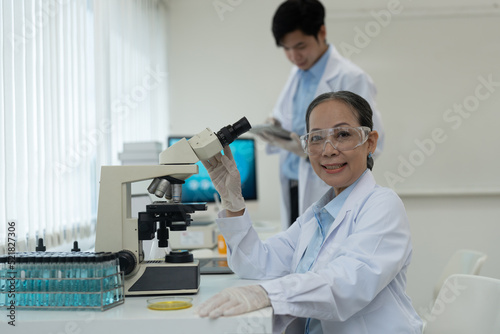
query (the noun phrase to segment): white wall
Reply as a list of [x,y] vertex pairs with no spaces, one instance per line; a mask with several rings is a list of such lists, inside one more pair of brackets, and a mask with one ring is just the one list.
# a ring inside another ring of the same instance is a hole
[[[183,0],[168,1],[170,33],[169,47],[170,125],[170,133],[184,135],[198,133],[202,129],[209,126],[214,132],[246,115],[251,124],[262,123],[270,113],[279,93],[287,78],[290,65],[285,61],[281,50],[275,47],[270,31],[270,21],[278,1],[243,1],[231,11],[225,12],[220,18],[211,1]],[[263,146],[260,142],[257,159],[258,165],[259,210],[253,212],[252,217],[261,220],[279,220],[279,198],[278,157],[265,155]]]
[[[499,14],[492,1],[440,1],[438,5],[429,0],[414,2],[365,1],[326,2],[328,40],[338,46],[347,43],[355,46],[356,28],[365,29],[367,22],[376,22],[369,8],[380,10],[396,5],[399,13],[364,46],[350,57],[373,77],[379,92],[377,102],[383,116],[387,135],[387,150],[376,162],[374,171],[379,183],[388,185],[384,172],[393,170],[399,155],[408,156],[415,148],[405,143],[426,135],[440,124],[442,113],[456,102],[460,102],[477,86],[477,76],[492,74],[500,82],[498,69],[489,67],[500,55],[498,39],[488,38],[499,30]],[[214,131],[245,116],[254,124],[262,122],[269,114],[287,77],[290,66],[281,49],[276,48],[270,29],[271,17],[282,0],[244,0],[236,1],[166,0],[168,5],[170,34],[169,45],[170,127],[171,134],[195,134],[208,125]],[[401,183],[401,190],[411,224],[414,250],[413,263],[408,275],[408,291],[418,309],[426,307],[442,266],[457,248],[473,248],[487,252],[489,256],[482,273],[487,276],[500,278],[500,246],[497,240],[500,233],[500,192],[494,187],[485,192],[478,188],[472,192],[460,186],[452,192],[440,186],[436,195],[429,177],[436,175],[446,176],[451,168],[442,168],[444,156],[459,157],[457,170],[474,175],[481,173],[482,181],[490,179],[497,186],[500,180],[491,164],[499,164],[498,150],[484,152],[478,144],[466,150],[459,146],[442,146],[407,179],[410,185],[428,184],[415,191]],[[260,202],[251,215],[258,220],[279,220],[277,156],[266,156],[261,146],[258,153]],[[475,127],[492,125],[491,112],[498,114],[498,91],[470,120]],[[494,132],[467,132],[463,135],[481,135],[492,142],[498,142]],[[419,114],[424,108],[428,112]],[[219,13],[214,5],[219,5]]]

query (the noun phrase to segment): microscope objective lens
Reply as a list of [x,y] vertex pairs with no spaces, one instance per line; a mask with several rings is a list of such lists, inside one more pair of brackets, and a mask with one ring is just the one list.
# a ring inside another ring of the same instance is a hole
[[157,188],[160,183],[161,179],[159,178],[154,178],[153,180],[147,189],[150,194],[154,194]]
[[179,203],[181,202],[182,192],[182,184],[175,184],[173,185],[172,186],[172,195],[171,197],[174,203]]
[[166,180],[162,178],[158,185],[155,192],[155,195],[160,198],[163,197],[170,187],[170,183]]

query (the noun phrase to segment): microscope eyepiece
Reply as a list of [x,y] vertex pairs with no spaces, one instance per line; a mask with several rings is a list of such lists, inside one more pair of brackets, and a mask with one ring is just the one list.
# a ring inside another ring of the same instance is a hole
[[224,147],[230,144],[237,138],[244,133],[251,129],[251,126],[245,116],[232,125],[229,125],[220,129],[216,134],[222,146]]

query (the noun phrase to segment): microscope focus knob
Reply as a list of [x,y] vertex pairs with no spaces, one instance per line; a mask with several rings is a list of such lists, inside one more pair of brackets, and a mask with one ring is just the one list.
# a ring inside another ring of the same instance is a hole
[[137,262],[136,258],[133,253],[127,250],[123,250],[118,252],[120,268],[121,271],[123,271],[125,276],[128,275],[133,272],[137,264]]

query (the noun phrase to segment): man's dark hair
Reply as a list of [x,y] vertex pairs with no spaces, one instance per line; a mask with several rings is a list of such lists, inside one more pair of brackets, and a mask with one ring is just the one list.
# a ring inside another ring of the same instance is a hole
[[306,35],[313,35],[316,39],[322,25],[324,26],[325,10],[322,4],[316,0],[287,0],[280,5],[274,15],[272,25],[272,30],[277,46],[279,46],[283,37],[287,34],[296,30],[301,30]]

